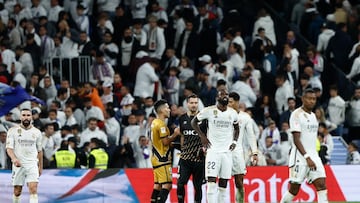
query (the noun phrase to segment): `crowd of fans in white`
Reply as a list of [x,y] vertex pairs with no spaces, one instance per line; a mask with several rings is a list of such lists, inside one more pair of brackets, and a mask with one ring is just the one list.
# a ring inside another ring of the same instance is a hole
[[[178,117],[187,110],[184,99],[193,92],[200,96],[200,110],[205,106],[214,105],[217,88],[224,88],[238,93],[244,110],[252,116],[260,150],[259,165],[286,165],[291,138],[288,121],[292,111],[301,104],[301,94],[307,88],[314,88],[318,98],[315,112],[319,122],[319,148],[324,164],[329,164],[333,148],[332,135],[344,137],[347,143],[360,138],[360,88],[355,88],[353,97],[347,101],[342,98],[336,85],[323,88],[324,73],[327,68],[324,58],[331,60],[345,71],[347,79],[357,82],[360,71],[360,53],[357,30],[354,39],[348,29],[358,17],[358,6],[346,0],[330,1],[325,12],[317,1],[300,0],[293,8],[291,21],[313,45],[308,47],[297,39],[294,31],[288,30],[285,40],[277,37],[273,20],[265,9],[259,7],[255,22],[251,22],[251,28],[245,27],[241,13],[235,9],[223,9],[222,2],[213,0],[201,1],[183,0],[179,1],[117,0],[78,1],[66,0],[0,0],[0,47],[1,53],[0,82],[15,86],[20,85],[33,95],[45,101],[47,105],[25,102],[1,118],[0,135],[0,168],[9,168],[5,151],[6,129],[20,119],[19,110],[23,107],[32,108],[34,125],[43,131],[43,143],[45,167],[50,167],[55,152],[61,147],[62,141],[69,140],[69,150],[84,154],[90,153],[89,142],[94,137],[102,140],[109,157],[109,167],[129,167],[150,168],[151,147],[148,134],[151,122],[155,117],[152,107],[154,100],[165,98],[171,105],[171,116],[168,120],[168,126],[172,131],[177,125]],[[89,56],[92,61],[87,82],[71,81],[65,79],[76,71],[53,72],[50,76],[45,64],[54,57],[70,58],[74,61],[79,56]],[[349,147],[349,164],[359,164],[360,160],[356,144],[352,143]],[[79,167],[87,168],[86,160],[79,163]],[[63,80],[58,80],[61,73]],[[323,89],[329,90],[325,95]]]

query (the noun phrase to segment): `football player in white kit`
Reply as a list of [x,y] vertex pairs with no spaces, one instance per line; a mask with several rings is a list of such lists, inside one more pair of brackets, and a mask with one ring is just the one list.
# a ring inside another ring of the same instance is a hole
[[236,203],[240,203],[244,202],[244,194],[243,179],[246,172],[246,166],[244,154],[244,150],[244,145],[243,141],[246,139],[250,146],[252,154],[252,165],[257,165],[257,155],[258,151],[256,138],[253,127],[252,119],[249,114],[240,110],[240,96],[235,92],[231,92],[229,95],[229,102],[228,106],[234,109],[238,112],[239,119],[239,123],[240,131],[237,146],[232,152],[232,158],[233,162],[232,171],[232,175],[234,175],[235,185],[237,189],[236,196]]
[[40,174],[41,174],[43,166],[42,160],[43,156],[41,140],[42,138],[40,129],[35,128],[32,124],[32,113],[30,109],[22,109],[20,117],[21,123],[19,126],[14,126],[8,130],[6,145],[7,152],[13,164],[12,167],[12,183],[14,187],[13,203],[19,203],[21,195],[22,189],[23,184],[26,182],[29,189],[30,197],[30,203],[38,203],[37,188]]
[[283,196],[280,203],[293,202],[293,198],[298,194],[302,183],[307,177],[307,181],[315,186],[319,203],[328,203],[327,194],[327,190],[325,182],[326,175],[324,167],[316,149],[316,143],[318,132],[318,122],[315,115],[312,111],[316,103],[316,97],[315,92],[311,89],[307,89],[303,92],[302,101],[303,105],[292,112],[289,123],[290,123],[290,127],[293,137],[293,142],[289,159],[289,174],[290,188]]
[[[197,131],[203,146],[207,149],[205,161],[205,176],[207,180],[207,199],[209,203],[225,202],[227,182],[231,177],[232,155],[231,151],[235,149],[239,135],[238,114],[234,109],[227,107],[229,99],[229,93],[225,90],[220,90],[217,95],[217,105],[207,107],[201,111],[197,115],[191,122],[193,129]],[[203,120],[208,120],[208,130],[206,135],[202,132],[199,126],[199,122]],[[217,191],[216,178],[219,177],[219,187],[218,189],[219,195],[217,198]]]

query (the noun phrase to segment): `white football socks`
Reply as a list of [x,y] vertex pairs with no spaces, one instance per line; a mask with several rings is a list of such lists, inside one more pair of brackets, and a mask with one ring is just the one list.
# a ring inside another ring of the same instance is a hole
[[13,203],[20,203],[21,197],[21,195],[17,196],[13,195]]
[[29,203],[38,203],[38,195],[36,194],[32,194],[30,195],[30,199]]
[[328,203],[327,190],[320,190],[322,191],[317,191],[318,203]]
[[294,196],[295,195],[291,194],[288,190],[283,196],[280,202],[281,203],[291,203],[293,200]]

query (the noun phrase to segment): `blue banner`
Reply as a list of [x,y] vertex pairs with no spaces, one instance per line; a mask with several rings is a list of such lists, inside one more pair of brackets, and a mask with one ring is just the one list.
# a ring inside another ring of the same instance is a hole
[[41,100],[35,97],[28,94],[25,89],[20,86],[20,85],[16,87],[15,88],[3,83],[0,83],[0,116],[6,115],[9,111],[18,105],[25,101],[33,101],[44,105],[45,103]]

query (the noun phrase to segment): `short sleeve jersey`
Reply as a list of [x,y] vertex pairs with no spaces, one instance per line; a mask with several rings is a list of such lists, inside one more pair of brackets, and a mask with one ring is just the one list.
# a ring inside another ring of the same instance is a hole
[[8,130],[6,144],[6,148],[13,149],[16,157],[17,157],[22,164],[28,164],[37,163],[38,161],[38,152],[42,150],[42,138],[41,131],[38,129],[34,127],[28,128],[30,129],[25,129],[20,126],[14,126]]
[[152,162],[153,166],[157,166],[163,164],[167,162],[171,163],[171,156],[169,152],[170,148],[168,145],[166,146],[162,143],[162,139],[169,136],[170,132],[165,122],[160,119],[154,119],[151,125],[151,138],[153,147],[153,151],[156,151],[161,157],[168,155],[168,158],[166,162],[163,162],[159,160],[159,159],[154,152],[154,155],[152,157]]
[[[305,111],[300,107],[295,110],[292,113],[289,120],[290,127],[290,131],[293,132],[300,132],[300,140],[307,154],[311,156],[318,156],[318,154],[316,148],[316,144],[318,132],[318,122],[314,113],[313,112],[309,113]],[[299,153],[295,145],[293,143],[293,146],[291,150],[290,159],[294,157],[291,156],[300,156],[300,151]]]
[[207,150],[213,150],[219,152],[224,152],[228,151],[231,144],[233,140],[233,134],[234,130],[233,125],[238,123],[239,118],[237,113],[233,108],[228,108],[224,111],[220,111],[216,106],[211,106],[204,109],[197,114],[197,118],[199,121],[208,120],[208,127],[207,136],[211,144],[210,148]]
[[197,153],[198,151],[201,147],[202,146],[200,138],[197,132],[192,128],[191,123],[191,122],[194,117],[195,116],[190,116],[186,113],[181,116],[180,115],[179,122],[180,130],[181,134],[184,136],[184,141],[183,145],[181,149],[181,153],[180,157],[185,160],[188,160],[196,162],[200,162],[204,160],[202,160],[198,158]]
[[[252,121],[252,119],[248,113],[241,111],[238,113],[239,117],[239,125],[240,127],[239,134],[240,132],[239,137],[237,145],[235,149],[242,149],[242,148],[244,145],[244,143],[248,145],[250,145],[251,149],[253,150],[257,148],[256,144],[256,139],[255,136]],[[251,143],[248,143],[248,140],[255,141],[255,142]],[[249,139],[251,135],[252,137],[253,135],[253,139]]]

